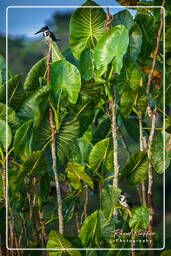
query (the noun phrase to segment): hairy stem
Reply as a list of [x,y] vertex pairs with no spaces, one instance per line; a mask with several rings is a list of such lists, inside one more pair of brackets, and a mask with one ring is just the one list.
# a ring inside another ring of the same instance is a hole
[[85,185],[85,196],[84,209],[84,217],[86,218],[88,215],[88,202],[89,198],[88,187],[89,186]]
[[44,245],[46,245],[47,237],[46,232],[46,228],[44,218],[44,212],[43,207],[40,207],[39,212],[39,217],[41,228],[42,237],[44,242]]

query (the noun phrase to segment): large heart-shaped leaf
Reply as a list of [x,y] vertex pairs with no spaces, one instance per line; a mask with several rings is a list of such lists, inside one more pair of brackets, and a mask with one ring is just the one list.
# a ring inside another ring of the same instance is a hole
[[45,86],[41,87],[35,91],[27,98],[26,99],[21,106],[18,112],[18,115],[23,121],[34,120],[34,125],[38,125],[43,117],[43,115],[46,110],[48,106],[47,102],[48,102],[49,91],[50,91],[49,87],[48,86]]
[[89,0],[82,6],[92,6],[93,7],[88,8],[78,8],[73,14],[70,21],[70,41],[71,49],[73,53],[76,58],[79,58],[82,51],[88,48],[90,49],[94,47],[96,42],[101,38],[105,31],[104,29],[104,25],[106,17],[104,10],[101,8],[93,8],[94,5],[95,6],[99,6],[94,2],[90,0]]
[[130,30],[129,35],[130,35],[129,40],[129,44],[128,51],[130,56],[132,60],[136,60],[141,51],[142,43],[142,34],[141,30],[139,26],[135,21],[134,23]]
[[78,96],[81,86],[81,76],[79,71],[75,66],[68,62],[64,60],[60,60],[62,61],[57,61],[52,64],[51,67],[51,86],[54,92],[58,94],[59,94],[62,92],[66,95],[67,95],[69,102],[75,104],[77,101]]
[[[8,124],[6,128],[6,121],[2,120],[0,120],[0,147],[6,152],[12,141],[12,134],[11,129],[9,125]],[[6,133],[7,131],[7,135]],[[7,140],[8,138],[8,142]]]
[[75,189],[80,190],[82,186],[81,182],[83,181],[92,189],[94,188],[93,183],[93,182],[90,177],[89,177],[85,171],[85,167],[80,164],[76,162],[69,162],[67,166],[66,172],[67,170],[67,175],[71,183],[71,184]]
[[121,171],[123,177],[126,178],[131,185],[136,185],[140,184],[147,178],[148,172],[148,160],[146,152],[139,152],[135,154],[133,154],[131,155],[128,160],[126,165]]
[[121,96],[120,102],[121,108],[121,112],[125,118],[128,118],[131,113],[132,112],[134,107],[137,108],[137,112],[139,112],[144,113],[146,109],[147,105],[147,101],[146,96],[141,89],[135,90],[127,89],[127,91],[123,92]]
[[[155,171],[160,174],[164,172],[165,171],[164,168],[164,166],[166,170],[168,168],[170,164],[170,160],[168,155],[168,151],[165,152],[165,158],[164,155],[164,134],[160,133],[154,138],[152,145],[151,153],[152,153],[151,157],[153,166]],[[166,146],[169,139],[170,137],[166,135]]]
[[37,177],[43,176],[42,175],[47,172],[48,166],[48,162],[45,153],[42,151],[36,151],[31,154],[32,155],[27,156],[26,160],[24,161],[20,167],[19,172],[19,179],[23,178],[26,176],[24,175],[29,175]]
[[88,49],[87,49],[83,51],[80,57],[80,70],[82,78],[83,79],[87,81],[91,79],[92,77],[93,79],[94,73],[94,67],[92,55],[92,51]]
[[114,187],[111,185],[109,185],[105,187],[102,192],[102,210],[106,218],[111,219],[113,215],[114,209],[115,207],[119,205],[119,197],[121,193],[121,191],[118,187]]
[[140,81],[142,76],[142,72],[137,64],[131,60],[127,58],[124,63],[124,65],[121,71],[121,74],[118,76],[117,81],[117,86],[120,93],[121,93],[128,88],[137,89],[140,85]]
[[[19,118],[17,116],[16,112],[10,107],[7,108],[8,116],[8,124],[10,125],[11,129],[15,131],[19,126],[20,124]],[[2,103],[0,103],[0,119],[5,120],[6,120],[6,105]]]
[[98,210],[94,212],[85,219],[83,224],[81,228],[80,236],[83,247],[87,248],[88,247],[95,247],[95,246],[99,247],[100,239],[100,227],[99,216],[99,212]]
[[111,129],[111,121],[107,115],[105,115],[101,120],[99,124],[95,130],[94,133],[93,139],[93,143],[96,143],[101,140],[105,138],[106,138],[109,133]]
[[132,216],[130,217],[129,224],[130,228],[134,230],[146,230],[148,226],[149,222],[149,209],[147,207],[141,206],[139,207],[133,208],[132,211]]
[[35,90],[40,87],[40,83],[39,80],[40,77],[45,77],[46,72],[47,68],[47,57],[45,57],[43,58],[34,65],[33,66],[29,72],[24,83],[24,89],[29,90]]
[[26,122],[16,131],[14,138],[14,144],[13,142],[14,148],[14,152],[16,156],[18,155],[22,157],[23,157],[24,153],[25,153],[25,149],[26,145],[28,142],[28,133],[31,126],[33,122],[34,121],[30,120]]
[[58,232],[53,230],[51,230],[48,238],[47,247],[49,249],[64,249],[62,250],[54,251],[50,251],[48,252],[49,256],[62,256],[66,255],[77,256],[81,256],[80,252],[77,250],[70,250],[66,249],[65,251],[65,248],[74,248],[72,244],[66,239]]
[[112,142],[110,138],[109,138],[102,140],[95,144],[95,145],[92,149],[89,158],[89,163],[93,170],[96,172],[97,172],[101,167],[103,171],[105,167],[108,171],[113,172],[113,153]]
[[114,68],[114,72],[120,74],[120,71],[123,65],[123,57],[125,54],[127,50],[129,42],[129,36],[128,31],[125,27],[124,25],[117,25],[108,31],[99,41],[96,46],[94,53],[94,61],[98,70],[103,70],[103,72],[105,71],[104,67],[108,67],[107,66],[111,61]]
[[113,18],[112,24],[113,26],[120,25],[124,25],[128,30],[129,32],[133,24],[134,23],[133,18],[129,11],[127,10],[123,10],[119,12],[114,15]]
[[88,164],[89,155],[92,148],[92,144],[91,143],[87,143],[84,139],[80,138],[77,138],[74,142],[72,146],[71,159],[74,163],[75,160],[75,162],[79,162],[84,165],[84,164]]
[[137,14],[136,19],[135,19],[141,29],[142,33],[142,46],[141,52],[139,56],[144,60],[150,55],[155,46],[156,42],[156,36],[154,22],[154,17],[151,15],[144,14],[140,13],[142,14]]
[[60,51],[57,44],[55,43],[57,42],[51,42],[52,52],[52,62],[53,62],[61,60],[65,60],[65,58]]

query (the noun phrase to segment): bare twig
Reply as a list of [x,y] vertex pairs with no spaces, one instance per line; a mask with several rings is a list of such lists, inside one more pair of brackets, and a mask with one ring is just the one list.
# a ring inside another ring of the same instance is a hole
[[59,222],[59,231],[62,235],[64,232],[64,224],[63,220],[62,205],[62,200],[61,189],[60,187],[58,174],[57,169],[57,160],[56,143],[56,129],[53,116],[53,112],[51,108],[49,110],[50,128],[51,126],[52,137],[51,152],[53,165],[52,163],[52,169],[54,174],[55,180],[56,189],[57,197],[58,210]]
[[[153,217],[154,213],[152,197],[153,177],[152,171],[151,154],[151,149],[155,131],[155,127],[157,118],[157,110],[156,106],[154,110],[152,110],[148,101],[147,112],[148,113],[151,120],[151,129],[148,141],[148,152],[147,150],[149,163],[148,168],[148,183],[147,200],[147,204],[150,211],[150,219],[148,229],[149,236],[148,237],[148,245],[149,249],[154,247],[153,230]],[[148,77],[146,92],[147,96],[147,100],[149,97],[151,85],[153,73],[155,68],[159,49],[160,45],[160,39],[163,27],[163,8],[161,8],[160,11],[160,24],[159,29],[157,35],[157,40],[156,47],[153,54],[152,68]],[[151,250],[150,249],[149,254],[150,256],[154,255],[153,251]],[[164,7],[165,1],[166,0],[163,0],[162,6],[163,5]]]
[[127,152],[128,155],[131,155],[131,153],[128,147],[124,136],[121,130],[122,129],[119,129],[119,133],[123,147]]
[[[59,231],[62,235],[64,232],[64,225],[62,209],[62,198],[61,191],[57,169],[57,159],[56,140],[56,136],[57,130],[56,132],[56,127],[53,115],[53,112],[51,108],[49,108],[49,115],[50,125],[52,136],[51,150],[52,162],[52,168],[54,175],[56,188],[57,198],[58,211],[59,221]],[[51,64],[52,54],[52,48],[50,43],[48,44],[49,48],[48,58],[47,69],[47,81],[49,85],[51,81],[50,80]]]
[[111,24],[113,20],[113,17],[110,13],[109,8],[107,8],[106,19],[104,26],[105,30],[107,31],[111,29]]
[[[140,114],[138,115],[139,123],[139,134],[140,146],[140,150],[141,152],[144,151],[145,147],[144,149],[143,135],[143,131],[142,118],[142,114]],[[143,206],[146,206],[146,189],[144,181],[141,185],[141,195],[140,200]]]
[[[163,27],[163,8],[161,8],[160,11],[160,25],[157,36],[157,42],[156,47],[154,51],[153,56],[152,67],[150,73],[148,77],[147,87],[146,90],[146,94],[149,95],[150,91],[151,83],[153,76],[154,71],[157,59],[157,57],[160,45],[160,39]],[[165,4],[165,0],[163,0],[163,2],[162,6],[166,5]]]
[[39,211],[39,216],[41,228],[42,237],[44,242],[44,245],[46,245],[47,237],[46,232],[46,228],[44,218],[44,214],[43,207],[41,207],[41,209]]
[[77,203],[75,206],[75,219],[77,231],[78,237],[80,237],[80,233],[81,227],[79,216]]

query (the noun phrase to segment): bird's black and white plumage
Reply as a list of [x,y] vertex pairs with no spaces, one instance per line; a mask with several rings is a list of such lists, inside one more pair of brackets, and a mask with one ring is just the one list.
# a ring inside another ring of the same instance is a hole
[[56,38],[54,33],[50,31],[50,30],[48,26],[43,26],[45,27],[42,27],[39,31],[34,34],[35,35],[41,33],[43,33],[43,35],[47,43],[48,42],[54,41],[57,42],[62,40]]
[[130,203],[128,203],[128,195],[126,193],[122,193],[120,196],[119,201],[120,205],[124,207],[125,208],[126,208],[130,209],[131,207]]

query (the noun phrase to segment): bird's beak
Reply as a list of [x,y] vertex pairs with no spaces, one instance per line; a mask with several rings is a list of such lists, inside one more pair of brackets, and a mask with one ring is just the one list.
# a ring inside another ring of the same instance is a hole
[[35,36],[37,34],[43,32],[42,30],[37,31],[39,32],[34,33]]

